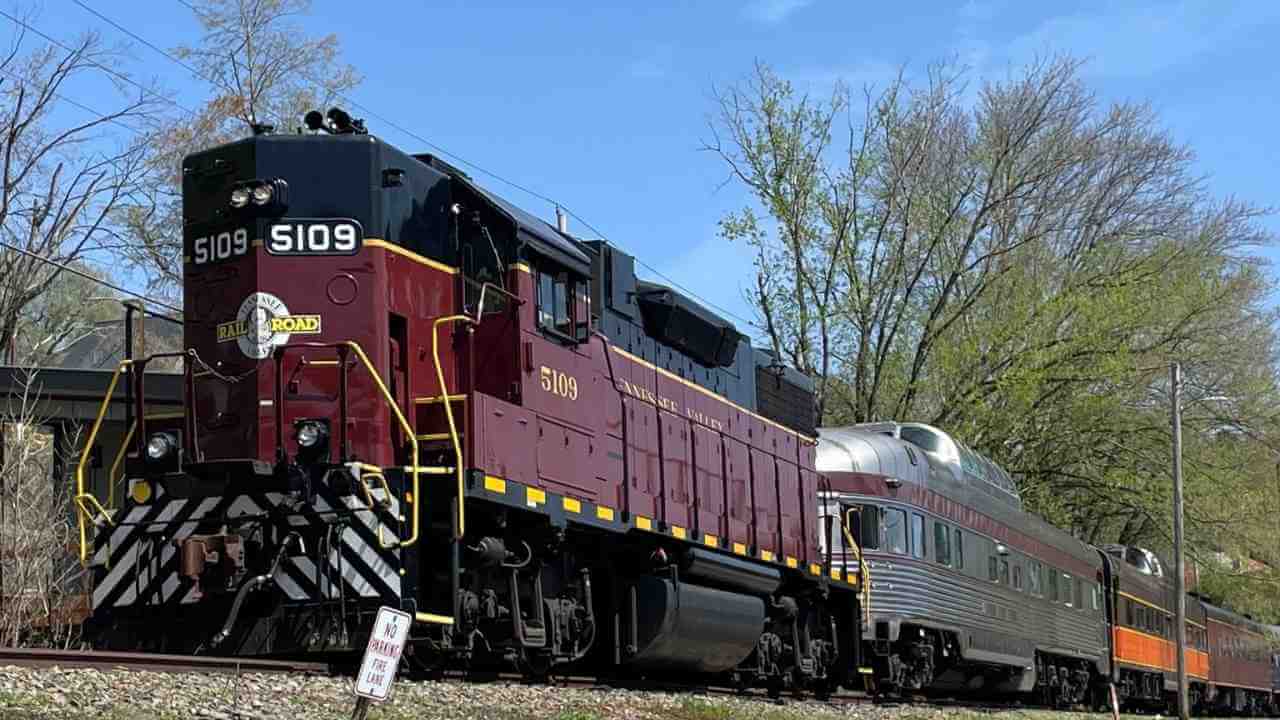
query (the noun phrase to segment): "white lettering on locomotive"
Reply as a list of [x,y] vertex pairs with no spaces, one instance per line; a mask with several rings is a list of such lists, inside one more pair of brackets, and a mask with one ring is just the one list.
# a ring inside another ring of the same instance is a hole
[[351,221],[296,221],[273,224],[269,229],[267,249],[270,254],[286,255],[301,254],[353,254],[359,249],[361,238],[361,231],[358,225]]
[[192,262],[198,266],[209,262],[225,260],[243,255],[248,251],[249,244],[247,228],[238,228],[233,231],[225,231],[195,238],[192,242]]

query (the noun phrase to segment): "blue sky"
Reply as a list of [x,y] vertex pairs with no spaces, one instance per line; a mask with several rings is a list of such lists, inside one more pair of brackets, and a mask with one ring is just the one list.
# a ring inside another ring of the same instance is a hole
[[[726,171],[716,158],[699,150],[713,108],[712,87],[740,79],[759,58],[801,86],[822,92],[839,77],[855,85],[882,83],[904,63],[909,72],[941,57],[956,56],[973,68],[974,78],[1001,77],[1039,52],[1066,51],[1090,61],[1084,74],[1104,100],[1149,100],[1174,135],[1194,148],[1212,190],[1266,206],[1276,205],[1280,174],[1280,85],[1275,78],[1275,38],[1280,36],[1280,3],[1274,0],[1050,3],[974,0],[968,2],[864,3],[847,0],[723,0],[699,2],[581,2],[487,1],[358,3],[317,0],[304,24],[311,33],[338,33],[347,59],[366,76],[354,99],[458,155],[560,201],[620,245],[736,316],[751,316],[740,290],[751,280],[750,256],[715,236],[717,220],[746,201],[738,186],[721,186]],[[189,11],[176,0],[127,2],[84,1],[163,48],[196,40],[198,29]],[[34,24],[62,39],[93,28],[114,42],[128,39],[68,0],[46,0]],[[145,47],[134,48],[132,72],[175,88],[182,103],[196,105],[208,90],[203,83]],[[551,206],[477,173],[477,179],[536,213],[551,218]],[[422,143],[370,119],[369,130],[410,151],[423,150]],[[99,90],[84,87],[80,98],[93,99]],[[1280,233],[1280,217],[1266,223]]]

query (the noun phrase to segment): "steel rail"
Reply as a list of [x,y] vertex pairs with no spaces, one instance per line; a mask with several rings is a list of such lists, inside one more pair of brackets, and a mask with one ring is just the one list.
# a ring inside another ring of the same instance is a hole
[[11,666],[34,668],[83,668],[120,669],[134,671],[252,673],[284,673],[310,675],[329,675],[333,673],[332,667],[326,663],[248,658],[237,658],[191,655],[179,655],[108,651],[87,651],[0,647],[0,667]]

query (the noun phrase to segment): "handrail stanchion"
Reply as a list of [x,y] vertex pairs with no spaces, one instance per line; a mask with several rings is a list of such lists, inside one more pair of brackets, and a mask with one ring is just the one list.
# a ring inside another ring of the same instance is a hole
[[350,458],[350,450],[347,423],[348,419],[348,404],[349,388],[347,363],[349,349],[342,345],[338,348],[339,362],[339,395],[340,399],[339,412],[339,462],[347,462]]
[[452,445],[455,453],[455,469],[457,485],[458,519],[456,534],[457,539],[465,536],[465,474],[462,451],[456,424],[439,354],[439,342],[438,331],[441,324],[456,322],[464,322],[474,325],[478,323],[475,319],[465,314],[438,317],[432,324],[432,356],[442,397]]
[[88,499],[92,501],[108,524],[114,526],[114,521],[93,495],[85,491],[85,471],[93,446],[101,427],[122,371],[132,368],[133,361],[125,360],[118,365],[112,376],[97,415],[88,436],[75,472],[76,491],[74,500],[79,511],[77,515],[80,546],[80,561],[82,566],[88,567],[89,556],[87,524],[98,516],[91,512],[87,506]]
[[276,462],[282,464],[288,459],[285,451],[283,426],[284,418],[283,361],[284,355],[289,346],[283,345],[277,347],[273,353],[274,367],[273,419],[275,427],[276,451]]

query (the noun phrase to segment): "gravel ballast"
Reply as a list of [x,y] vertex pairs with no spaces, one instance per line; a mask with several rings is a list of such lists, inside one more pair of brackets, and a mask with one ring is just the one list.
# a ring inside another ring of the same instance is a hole
[[[190,674],[88,669],[36,669],[0,667],[0,716],[3,720],[104,718],[110,720],[174,720],[192,718],[219,720],[321,720],[350,718],[354,704],[350,679],[269,674]],[[947,720],[978,717],[976,712],[913,706],[834,705],[789,700],[777,705],[765,700],[716,695],[701,696],[629,690],[535,686],[508,683],[414,682],[399,680],[389,701],[371,708],[368,720],[468,720],[486,718],[502,720],[612,720],[616,719],[655,720],[823,720],[829,718],[857,718],[861,720],[912,718]],[[1001,712],[1002,719],[1051,720],[1068,716],[1054,713]],[[1079,715],[1075,718],[1102,720],[1101,715]]]

